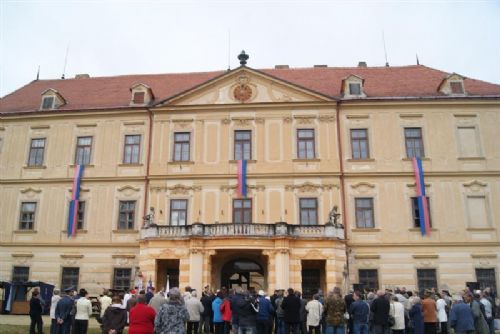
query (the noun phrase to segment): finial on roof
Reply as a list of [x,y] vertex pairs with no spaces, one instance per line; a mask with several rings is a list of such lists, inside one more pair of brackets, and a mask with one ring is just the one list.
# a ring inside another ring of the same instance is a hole
[[245,66],[247,63],[248,58],[249,60],[249,55],[246,54],[244,50],[242,50],[240,54],[238,56],[239,62],[240,60],[240,65]]

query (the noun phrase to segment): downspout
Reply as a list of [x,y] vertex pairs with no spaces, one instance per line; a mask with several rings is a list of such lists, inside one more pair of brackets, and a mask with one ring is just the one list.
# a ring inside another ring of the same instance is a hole
[[[144,190],[145,192],[144,197],[144,201],[143,216],[146,216],[148,213],[148,208],[149,194],[150,172],[150,164],[151,156],[152,140],[153,118],[153,114],[151,109],[147,107],[149,121],[148,142],[146,157],[146,170],[145,185]],[[144,225],[144,220],[143,222],[143,227]]]
[[344,226],[344,235],[346,258],[346,284],[348,289],[349,283],[349,250],[347,244],[347,235],[348,223],[346,206],[345,185],[344,173],[343,154],[343,149],[340,122],[341,124],[340,115],[341,100],[338,100],[336,106],[336,118],[337,132],[338,150],[339,156],[340,178],[340,185],[342,206],[342,210]]

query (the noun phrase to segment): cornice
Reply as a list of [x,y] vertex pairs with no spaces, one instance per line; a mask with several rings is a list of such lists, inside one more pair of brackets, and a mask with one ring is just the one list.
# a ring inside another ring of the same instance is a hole
[[401,249],[408,249],[424,247],[426,248],[431,247],[455,247],[459,248],[478,247],[500,247],[500,242],[470,242],[466,241],[460,242],[447,242],[440,240],[435,242],[412,242],[411,244],[407,242],[397,243],[386,243],[378,241],[373,243],[369,243],[365,242],[361,243],[351,242],[348,241],[348,247],[357,248],[386,248],[395,247]]
[[110,242],[102,243],[88,243],[80,242],[76,244],[62,243],[38,243],[28,242],[24,243],[20,242],[0,242],[0,247],[24,248],[29,247],[29,248],[34,247],[54,247],[77,248],[87,247],[98,248],[139,248],[139,242],[129,243],[114,243]]

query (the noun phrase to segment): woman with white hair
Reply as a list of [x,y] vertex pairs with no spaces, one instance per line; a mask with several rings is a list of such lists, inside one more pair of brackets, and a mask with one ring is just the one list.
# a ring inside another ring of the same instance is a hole
[[184,304],[181,299],[181,295],[178,288],[171,288],[168,294],[169,298],[168,303],[162,305],[156,316],[154,324],[155,324],[155,334],[186,334],[185,322],[189,319],[189,314]]

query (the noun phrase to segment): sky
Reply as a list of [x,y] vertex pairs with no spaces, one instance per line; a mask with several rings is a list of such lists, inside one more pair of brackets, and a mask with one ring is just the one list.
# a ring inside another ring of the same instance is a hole
[[35,79],[40,66],[40,79],[58,79],[64,72],[67,79],[85,73],[92,77],[135,74],[210,71],[238,67],[237,55],[244,49],[250,56],[247,66],[254,68],[271,68],[278,64],[286,64],[292,67],[311,67],[317,63],[334,67],[357,66],[359,61],[366,61],[369,66],[385,66],[385,53],[390,66],[415,65],[417,54],[421,64],[448,72],[455,72],[464,76],[500,84],[500,1],[453,1],[449,0],[433,1],[321,1],[317,0],[285,1],[234,0],[230,1],[160,1],[116,1],[74,0],[30,1],[0,0],[0,96],[4,96]]

